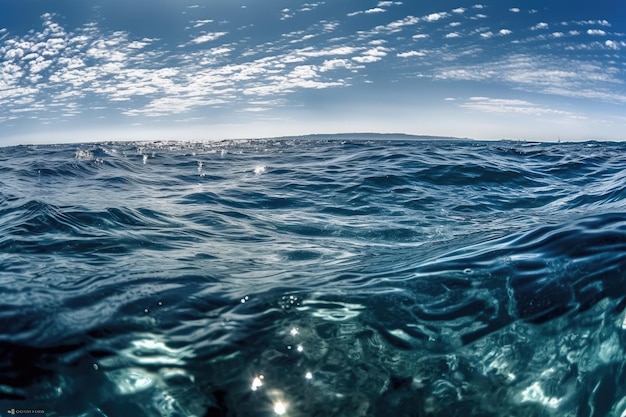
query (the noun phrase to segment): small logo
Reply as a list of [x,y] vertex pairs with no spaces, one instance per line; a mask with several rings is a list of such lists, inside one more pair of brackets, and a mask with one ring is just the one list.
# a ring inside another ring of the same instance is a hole
[[7,414],[10,415],[32,414],[38,414],[43,415],[45,414],[45,410],[41,409],[16,409],[12,408],[7,410]]

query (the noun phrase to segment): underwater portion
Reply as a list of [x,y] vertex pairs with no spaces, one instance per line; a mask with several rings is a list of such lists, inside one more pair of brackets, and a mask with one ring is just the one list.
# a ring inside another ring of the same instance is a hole
[[363,137],[349,136],[210,142],[148,142],[0,147],[0,414],[60,416],[312,416],[345,417],[386,416],[626,417],[626,145],[617,143],[535,143]]

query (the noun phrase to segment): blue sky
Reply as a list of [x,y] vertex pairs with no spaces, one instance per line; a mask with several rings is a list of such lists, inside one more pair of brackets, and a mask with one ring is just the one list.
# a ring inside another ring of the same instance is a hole
[[135,139],[210,139],[348,132],[390,132],[494,139],[503,138],[537,140],[626,139],[626,8],[615,0],[502,1],[401,1],[337,0],[316,1],[260,0],[166,1],[144,0],[74,1],[0,0],[0,144]]

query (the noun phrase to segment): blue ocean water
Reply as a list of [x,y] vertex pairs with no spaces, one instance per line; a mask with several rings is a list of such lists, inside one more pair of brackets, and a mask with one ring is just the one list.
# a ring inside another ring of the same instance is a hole
[[118,143],[0,147],[0,415],[12,412],[56,416],[606,416],[626,416],[626,144],[592,142],[551,144],[358,137],[350,136],[197,143],[188,142]]

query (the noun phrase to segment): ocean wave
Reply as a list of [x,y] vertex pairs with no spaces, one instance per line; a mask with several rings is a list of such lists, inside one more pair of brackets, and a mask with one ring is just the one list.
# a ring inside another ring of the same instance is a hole
[[271,415],[276,400],[298,415],[442,415],[535,416],[588,415],[621,415],[624,411],[626,300],[626,192],[622,144],[529,144],[512,142],[344,140],[317,139],[205,142],[142,142],[0,148],[0,283],[4,296],[0,303],[0,404],[6,408],[41,408],[59,415]]

